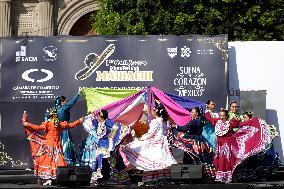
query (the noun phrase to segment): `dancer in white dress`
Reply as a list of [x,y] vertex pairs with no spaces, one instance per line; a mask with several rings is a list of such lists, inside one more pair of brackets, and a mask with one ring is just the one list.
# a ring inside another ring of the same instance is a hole
[[167,130],[166,119],[167,121],[167,114],[165,109],[163,105],[159,104],[154,110],[155,115],[155,119],[152,120],[149,125],[149,129],[148,133],[144,134],[139,140],[135,140],[125,146],[120,146],[120,152],[124,162],[126,166],[130,164],[140,170],[147,171],[154,171],[163,169],[167,168],[173,164],[177,164],[169,148],[169,143],[168,143],[166,134]]

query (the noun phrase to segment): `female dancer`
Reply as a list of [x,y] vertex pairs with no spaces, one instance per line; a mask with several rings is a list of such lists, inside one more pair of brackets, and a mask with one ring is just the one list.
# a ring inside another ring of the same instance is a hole
[[[76,155],[77,156],[76,152],[72,138],[71,134],[69,130],[70,129],[64,129],[61,134],[61,141],[63,148],[64,158],[68,165],[74,165],[78,164]],[[64,96],[57,96],[55,100],[55,108],[57,108],[58,116],[59,120],[61,121],[65,121],[69,122],[70,120],[70,110],[77,100],[79,98],[80,94],[79,93],[77,94],[69,100]]]
[[[166,136],[167,127],[166,123],[167,119],[167,113],[164,106],[161,103],[155,107],[154,110],[155,119],[150,122],[149,127],[148,133],[144,134],[141,138],[133,141],[126,145],[121,145],[119,150],[121,155],[123,159],[124,164],[127,166],[133,165],[136,169],[144,171],[145,180],[152,180],[158,179],[155,171],[163,170],[169,168],[173,164],[177,163],[174,158],[169,148],[169,144],[167,140],[167,134]],[[167,174],[161,172],[160,174]]]
[[120,129],[121,131],[121,125],[114,122],[108,118],[108,112],[102,108],[99,113],[97,117],[95,117],[91,114],[92,115],[87,116],[83,124],[85,129],[89,133],[87,139],[83,141],[79,158],[81,164],[90,166],[93,172],[92,174],[91,183],[97,184],[99,180],[102,181],[106,181],[110,176],[109,164],[108,160],[110,156],[110,153],[114,148],[119,139]]
[[[215,151],[214,164],[216,168],[216,181],[226,182],[231,182],[237,166],[243,162],[248,158],[265,150],[266,150],[270,143],[271,144],[273,137],[270,133],[269,129],[264,122],[262,122],[257,119],[252,119],[245,123],[239,124],[240,122],[234,118],[229,121],[229,114],[227,110],[221,110],[220,114],[220,120],[216,124],[215,128],[215,132],[217,137],[217,141]],[[233,129],[236,127],[241,127],[235,132]]]
[[207,179],[211,179],[215,177],[215,170],[213,162],[213,156],[214,158],[213,150],[209,143],[206,139],[202,134],[204,123],[205,121],[201,118],[202,112],[201,107],[196,107],[191,110],[191,114],[192,120],[188,122],[185,126],[178,126],[174,125],[172,126],[174,135],[174,139],[172,144],[176,147],[181,149],[185,151],[184,155],[183,164],[203,164],[204,172]]
[[[47,181],[43,185],[52,185],[52,180],[56,178],[56,170],[58,166],[68,166],[64,158],[61,141],[60,140],[60,134],[64,129],[73,128],[80,124],[83,120],[83,118],[78,119],[74,122],[68,124],[66,121],[61,122],[58,118],[57,109],[53,109],[50,113],[50,118],[48,122],[43,122],[39,125],[32,124],[28,120],[26,111],[23,114],[22,119],[22,123],[25,128],[25,131],[28,136],[28,138],[31,142],[32,151],[32,155],[34,160],[34,174],[39,176],[42,179]],[[42,130],[47,134],[44,136],[36,132],[41,130]]]
[[204,125],[202,134],[208,141],[213,149],[215,148],[216,142],[215,127],[216,123],[219,119],[219,114],[216,112],[214,112],[216,104],[213,100],[208,100],[206,103],[206,108],[204,116],[206,120],[205,127]]

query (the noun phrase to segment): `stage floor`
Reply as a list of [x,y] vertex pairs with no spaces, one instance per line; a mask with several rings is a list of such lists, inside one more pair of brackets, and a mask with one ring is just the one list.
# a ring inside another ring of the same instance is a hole
[[[267,188],[272,189],[284,188],[284,166],[280,166],[278,170],[275,175],[266,181],[255,181],[239,183],[231,183],[227,184],[221,183],[203,184],[197,180],[191,182],[195,184],[174,184],[173,182],[169,182],[163,185],[138,186],[134,184],[120,185],[110,180],[104,185],[76,186],[72,185],[71,188],[160,188],[191,189],[220,189],[218,188],[225,189],[263,189]],[[67,188],[69,187],[57,186],[44,186],[37,184],[36,185],[38,177],[34,176],[32,170],[0,170],[0,188]]]
[[[142,188],[162,188],[189,189],[220,189],[218,188],[227,189],[259,189],[272,188],[276,189],[280,188],[284,188],[284,180],[282,181],[264,182],[244,183],[240,183],[218,184],[181,184],[179,185],[173,184],[154,186],[148,186],[126,185],[117,185],[109,184],[102,186],[96,186],[92,185],[88,186],[84,186],[72,187],[73,188]],[[42,186],[38,184],[26,184],[22,182],[23,183],[0,183],[0,188],[67,188],[69,187],[57,186]]]

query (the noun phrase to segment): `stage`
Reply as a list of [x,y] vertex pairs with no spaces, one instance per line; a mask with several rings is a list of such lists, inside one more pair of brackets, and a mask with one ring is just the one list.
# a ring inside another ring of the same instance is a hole
[[[152,185],[148,184],[142,186],[138,186],[134,184],[121,185],[117,184],[110,179],[106,184],[100,185],[80,186],[71,185],[72,188],[176,188],[183,189],[187,188],[194,189],[220,189],[218,188],[227,189],[259,189],[272,188],[276,189],[280,188],[284,188],[284,166],[281,166],[277,172],[269,180],[263,181],[252,181],[244,183],[228,183],[230,184],[216,183],[208,184],[198,183],[198,181],[191,181],[194,183],[184,184],[186,183],[175,184],[174,182],[170,182],[166,184]],[[44,186],[37,184],[37,177],[34,176],[32,170],[0,170],[0,188],[67,188],[69,187],[57,186]]]
[[[273,188],[277,189],[280,188],[284,188],[284,180],[280,181],[267,182],[245,183],[241,183],[219,184],[195,184],[173,185],[167,185],[151,186],[147,186],[125,185],[116,185],[110,184],[102,186],[83,186],[73,187],[76,188],[173,188],[186,189],[184,188],[191,189],[220,189],[218,188],[227,189],[258,189]],[[55,186],[42,186],[38,184],[28,184],[21,182],[23,183],[0,183],[0,188],[67,188],[69,187]]]

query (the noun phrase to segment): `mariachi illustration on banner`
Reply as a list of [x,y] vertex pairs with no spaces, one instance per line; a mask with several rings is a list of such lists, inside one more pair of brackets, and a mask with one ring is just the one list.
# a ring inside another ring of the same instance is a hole
[[0,102],[45,102],[49,101],[59,94],[71,94],[83,87],[102,87],[124,89],[140,89],[149,86],[155,86],[166,92],[203,101],[210,99],[220,100],[221,104],[225,103],[227,92],[227,83],[226,66],[228,57],[227,52],[227,39],[226,35],[222,35],[210,37],[195,35],[190,36],[109,36],[81,37],[70,36],[45,38],[43,37],[27,37],[11,39],[3,38],[0,39],[1,81]]

